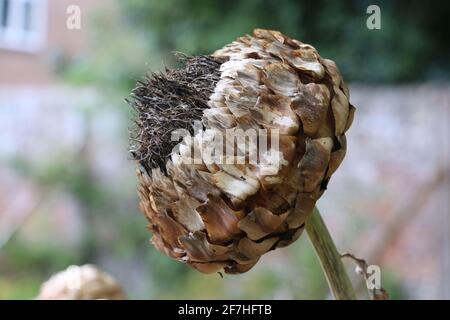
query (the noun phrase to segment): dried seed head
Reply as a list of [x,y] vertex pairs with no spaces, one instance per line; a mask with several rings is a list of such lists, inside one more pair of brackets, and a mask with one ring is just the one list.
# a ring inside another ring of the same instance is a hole
[[[336,170],[345,156],[346,148],[345,133],[351,125],[355,108],[349,104],[349,92],[334,62],[320,57],[314,47],[288,37],[276,31],[255,29],[252,36],[241,37],[211,55],[187,58],[183,68],[149,76],[135,88],[131,104],[137,112],[136,127],[132,152],[138,164],[140,207],[149,222],[149,228],[153,234],[152,242],[158,250],[203,272],[214,272],[223,269],[228,273],[242,273],[253,267],[262,254],[279,247],[287,246],[301,235],[305,223],[317,200],[325,190],[331,176]],[[201,120],[202,130],[184,139],[172,153],[172,147],[179,142],[170,140],[170,132],[175,129],[190,129],[193,120]]]
[[66,269],[54,275],[47,281],[42,284],[37,300],[83,300],[106,299],[114,300],[121,299],[126,299],[125,295],[122,290],[113,277],[92,265],[85,265],[81,266],[71,266]]

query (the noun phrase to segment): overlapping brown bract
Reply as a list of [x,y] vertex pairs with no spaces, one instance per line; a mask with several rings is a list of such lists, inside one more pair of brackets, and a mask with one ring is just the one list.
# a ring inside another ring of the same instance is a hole
[[[262,254],[279,247],[287,246],[301,235],[306,220],[317,200],[325,190],[329,179],[344,158],[346,147],[345,131],[350,127],[353,117],[354,107],[349,104],[349,92],[334,62],[320,57],[316,50],[311,46],[290,38],[276,31],[256,29],[253,35],[242,37],[214,53],[213,59],[224,62],[220,65],[220,78],[207,102],[209,108],[203,110],[204,133],[207,137],[226,130],[266,128],[269,132],[278,128],[280,135],[278,158],[282,165],[275,173],[266,170],[272,166],[273,159],[267,159],[256,164],[231,164],[202,162],[194,164],[185,163],[191,156],[188,150],[198,149],[202,151],[208,146],[208,139],[195,137],[184,140],[179,150],[166,165],[167,176],[157,167],[148,172],[148,164],[142,162],[138,169],[140,203],[141,209],[150,222],[149,228],[153,233],[152,241],[158,250],[203,272],[214,272],[223,269],[228,273],[242,273],[253,267]],[[149,102],[147,109],[155,107]]]

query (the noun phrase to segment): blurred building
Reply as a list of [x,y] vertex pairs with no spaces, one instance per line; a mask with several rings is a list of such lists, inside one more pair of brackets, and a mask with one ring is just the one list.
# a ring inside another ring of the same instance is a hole
[[[98,0],[0,0],[0,85],[45,85],[55,81],[55,71],[58,66],[82,54],[88,43],[88,37],[87,28],[83,28],[83,24],[87,18],[99,4],[106,2]],[[67,20],[75,13],[73,5],[77,6],[80,10],[81,24],[81,29],[68,29]]]
[[[68,167],[71,161],[84,146],[86,137],[85,111],[99,96],[90,88],[73,88],[65,84],[58,76],[58,69],[84,54],[89,47],[89,28],[92,18],[101,5],[107,5],[111,1],[89,0],[0,0],[0,190],[4,190],[0,196],[0,247],[10,239],[18,229],[25,230],[29,229],[30,243],[42,238],[44,242],[56,236],[64,244],[72,245],[80,240],[82,227],[80,220],[81,205],[64,188],[60,188],[60,194],[54,197],[30,176],[14,168],[17,163],[25,160],[25,165],[34,171],[53,162],[65,162]],[[73,15],[80,13],[80,28],[70,28]],[[40,230],[35,226],[43,223],[47,225]],[[33,221],[31,216],[41,221]]]

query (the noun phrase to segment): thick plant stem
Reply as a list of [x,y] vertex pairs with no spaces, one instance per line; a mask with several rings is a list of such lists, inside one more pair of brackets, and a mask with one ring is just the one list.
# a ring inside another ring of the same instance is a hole
[[352,300],[356,299],[354,290],[341,259],[341,257],[321,216],[317,208],[314,209],[310,217],[306,223],[306,230],[316,252],[330,288],[336,300]]

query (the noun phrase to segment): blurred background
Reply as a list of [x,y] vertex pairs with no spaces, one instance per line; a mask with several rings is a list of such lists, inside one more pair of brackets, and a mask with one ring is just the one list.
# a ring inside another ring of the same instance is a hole
[[[350,87],[351,101],[358,108],[354,123],[348,134],[349,143],[347,157],[318,204],[340,251],[351,253],[381,267],[383,285],[394,299],[450,299],[450,211],[449,196],[450,44],[447,39],[450,1],[274,1],[250,0],[246,1],[68,0],[0,0],[0,299],[31,299],[37,295],[40,284],[53,274],[73,264],[95,263],[116,277],[131,298],[144,299],[250,298],[255,299],[330,299],[326,283],[306,235],[289,247],[269,253],[248,273],[236,276],[203,275],[158,253],[150,244],[145,219],[139,212],[134,167],[128,156],[128,129],[131,113],[124,100],[134,85],[146,72],[174,65],[173,51],[207,54],[257,27],[275,29],[314,46],[322,56],[336,61]],[[368,30],[366,8],[372,4],[378,5],[381,12],[381,29]],[[357,287],[360,280],[349,261],[346,265]]]

